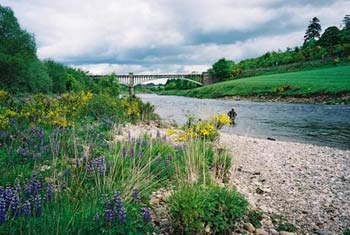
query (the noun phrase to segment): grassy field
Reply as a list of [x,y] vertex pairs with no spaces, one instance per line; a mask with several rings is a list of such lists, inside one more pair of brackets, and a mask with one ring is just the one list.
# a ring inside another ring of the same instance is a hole
[[309,97],[321,95],[336,97],[345,94],[350,94],[350,65],[329,68],[325,68],[306,71],[286,73],[277,74],[252,77],[233,80],[189,90],[173,90],[165,91],[161,94],[168,95],[179,95],[203,98],[216,98],[228,96],[271,96],[294,97]]

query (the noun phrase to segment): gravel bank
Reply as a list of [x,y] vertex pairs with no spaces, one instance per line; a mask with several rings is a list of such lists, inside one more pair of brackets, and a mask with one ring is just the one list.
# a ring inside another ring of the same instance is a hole
[[350,227],[350,151],[339,150],[333,148],[316,146],[298,143],[267,140],[221,133],[219,143],[229,149],[234,158],[235,166],[232,177],[232,181],[241,193],[245,195],[252,204],[269,214],[278,214],[287,216],[288,220],[299,228],[298,234],[322,234],[326,235],[341,234],[344,229]]

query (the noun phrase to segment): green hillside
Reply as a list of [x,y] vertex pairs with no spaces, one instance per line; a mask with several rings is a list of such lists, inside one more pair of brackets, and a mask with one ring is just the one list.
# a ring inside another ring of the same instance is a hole
[[189,90],[173,90],[165,91],[161,94],[181,95],[202,98],[216,98],[228,96],[271,96],[294,97],[310,97],[318,95],[326,95],[334,97],[346,94],[350,94],[350,66],[348,65],[329,68],[325,68],[306,71],[285,73],[252,77],[227,81]]

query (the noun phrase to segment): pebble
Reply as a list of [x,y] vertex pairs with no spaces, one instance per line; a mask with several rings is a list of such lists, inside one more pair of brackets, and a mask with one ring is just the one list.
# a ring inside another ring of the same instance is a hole
[[267,232],[263,229],[259,229],[261,228],[257,229],[256,229],[255,233],[256,231],[256,235],[269,235],[268,232]]
[[244,223],[244,229],[245,229],[250,232],[254,232],[255,231],[255,227],[250,223],[246,223],[245,225]]

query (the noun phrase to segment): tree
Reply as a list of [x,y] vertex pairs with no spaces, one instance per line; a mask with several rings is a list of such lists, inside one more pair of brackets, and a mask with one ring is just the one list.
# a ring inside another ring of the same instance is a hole
[[341,43],[342,41],[342,33],[336,26],[332,26],[332,27],[327,28],[323,34],[318,42],[320,46],[326,47],[330,47]]
[[232,72],[234,64],[234,62],[230,60],[225,60],[227,59],[223,58],[219,60],[213,65],[211,70],[209,71],[220,81],[228,80],[232,78]]
[[0,6],[0,82],[0,87],[13,90],[32,91],[47,91],[50,89],[51,83],[50,79],[43,64],[38,59],[36,55],[36,44],[33,36],[26,31],[20,28],[20,26],[12,10],[7,7]]
[[350,30],[350,15],[346,15],[343,20],[344,28],[344,29],[349,30]]
[[320,20],[316,17],[314,17],[310,22],[310,23],[306,31],[304,38],[304,43],[307,43],[311,41],[315,41],[315,40],[320,38],[320,34],[322,30],[320,23]]

